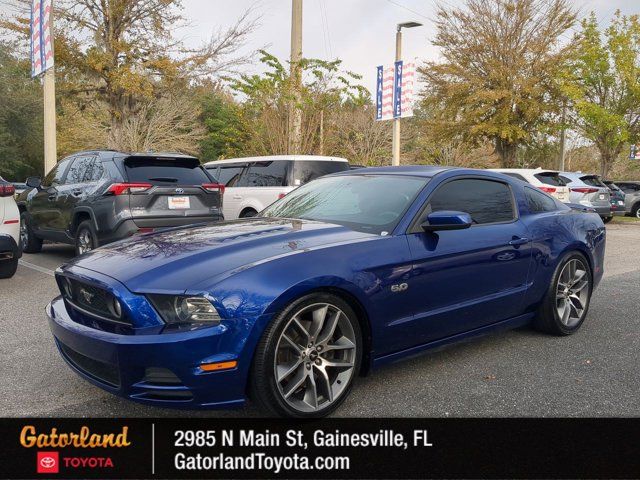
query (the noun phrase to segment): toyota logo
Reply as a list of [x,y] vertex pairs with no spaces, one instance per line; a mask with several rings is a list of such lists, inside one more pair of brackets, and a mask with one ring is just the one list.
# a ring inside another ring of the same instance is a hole
[[183,188],[176,188],[175,191],[175,193],[179,194],[183,194],[185,192]]
[[42,457],[40,460],[40,464],[43,468],[50,469],[54,467],[56,463],[56,462],[55,458],[51,457]]

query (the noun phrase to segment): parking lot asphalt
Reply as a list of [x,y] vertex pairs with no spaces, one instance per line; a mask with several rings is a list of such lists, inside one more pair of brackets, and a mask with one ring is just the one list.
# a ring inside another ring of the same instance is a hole
[[[456,417],[473,416],[639,416],[640,410],[640,225],[609,225],[604,279],[594,294],[587,320],[577,334],[564,338],[547,336],[526,328],[488,336],[384,368],[358,380],[351,394],[335,415],[373,417],[396,416]],[[2,380],[1,411],[4,416],[256,416],[260,413],[249,404],[245,409],[225,411],[186,411],[163,409],[141,405],[113,396],[86,382],[72,372],[58,355],[45,319],[44,307],[57,293],[52,270],[73,256],[73,248],[61,245],[45,245],[42,254],[24,255],[15,278],[0,281],[0,376]]]

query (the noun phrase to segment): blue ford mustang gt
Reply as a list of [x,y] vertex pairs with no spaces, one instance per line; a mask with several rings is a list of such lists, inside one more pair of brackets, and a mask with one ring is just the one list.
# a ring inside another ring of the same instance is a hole
[[368,168],[330,175],[304,185],[266,209],[258,217],[217,224],[205,224],[147,234],[95,250],[64,265],[55,274],[61,293],[47,308],[50,326],[63,359],[82,377],[108,391],[144,403],[166,407],[224,408],[242,405],[248,396],[269,412],[290,417],[315,417],[329,414],[344,401],[356,376],[388,363],[473,336],[530,323],[549,334],[568,335],[579,329],[587,314],[591,293],[602,277],[606,230],[598,215],[569,208],[528,184],[500,174],[477,170],[427,167]]

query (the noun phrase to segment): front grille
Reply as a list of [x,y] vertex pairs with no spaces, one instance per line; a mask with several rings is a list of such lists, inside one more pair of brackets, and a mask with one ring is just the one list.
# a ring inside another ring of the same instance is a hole
[[88,357],[72,349],[63,343],[59,342],[60,349],[67,360],[80,371],[92,377],[101,382],[116,388],[120,386],[120,378],[118,370],[115,366]]
[[130,324],[128,320],[121,315],[119,317],[114,308],[115,297],[111,293],[104,289],[69,277],[61,277],[61,288],[64,297],[73,308],[83,314],[98,318],[106,321]]

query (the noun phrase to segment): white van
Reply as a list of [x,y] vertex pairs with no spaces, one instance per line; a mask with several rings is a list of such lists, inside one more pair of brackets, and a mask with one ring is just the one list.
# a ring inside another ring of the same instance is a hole
[[223,212],[226,220],[255,216],[259,212],[300,185],[322,176],[333,173],[349,170],[349,164],[346,159],[337,157],[302,155],[283,155],[279,156],[252,157],[220,160],[206,163],[205,167],[212,176],[225,186],[223,205]]

